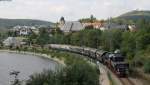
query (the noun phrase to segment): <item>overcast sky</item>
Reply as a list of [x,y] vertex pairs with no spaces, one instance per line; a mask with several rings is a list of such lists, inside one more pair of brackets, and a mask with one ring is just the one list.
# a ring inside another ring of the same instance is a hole
[[51,21],[55,22],[59,20],[61,16],[64,16],[66,20],[78,20],[79,18],[88,17],[92,14],[99,19],[106,19],[109,17],[114,17],[126,12],[137,9],[142,10],[150,10],[150,5],[149,0],[11,0],[13,1],[7,0],[0,0],[0,18],[5,18],[20,19],[37,19]]

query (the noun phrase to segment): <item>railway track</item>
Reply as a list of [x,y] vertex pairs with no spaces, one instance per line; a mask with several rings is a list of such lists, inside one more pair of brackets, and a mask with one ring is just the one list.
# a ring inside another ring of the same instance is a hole
[[[55,45],[54,43],[53,47],[51,44],[51,48],[57,49],[61,49],[67,51],[79,54],[86,56],[88,56],[90,58],[94,58],[96,61],[96,58],[99,62],[100,61],[102,60],[98,58],[100,58],[105,57],[103,58],[109,62],[111,59],[108,61],[108,59],[105,59],[106,55],[105,54],[106,52],[102,50],[100,51],[95,50],[97,49],[91,49],[93,48],[89,49],[89,48],[75,47],[74,46],[70,47],[66,45],[62,46],[64,45],[56,45],[58,44]],[[118,70],[115,70],[114,69],[112,66],[114,66],[110,63],[106,63],[110,65],[106,65],[107,67],[110,71],[110,72],[115,74],[118,81],[120,80],[120,81],[119,85],[134,85],[136,84],[132,83],[132,81],[125,77],[126,78],[121,78],[116,75],[116,71]],[[118,61],[120,65],[121,65],[123,61]],[[117,62],[111,61],[112,62],[116,63]],[[109,52],[108,55],[110,55]],[[126,65],[128,64],[123,64]],[[125,67],[124,65],[123,67]],[[115,68],[116,69],[118,68]]]
[[136,85],[128,78],[119,78],[122,84],[123,85]]
[[114,75],[119,79],[122,84],[123,85],[136,85],[126,76],[127,77],[122,77],[122,78],[117,75],[113,69],[107,66]]

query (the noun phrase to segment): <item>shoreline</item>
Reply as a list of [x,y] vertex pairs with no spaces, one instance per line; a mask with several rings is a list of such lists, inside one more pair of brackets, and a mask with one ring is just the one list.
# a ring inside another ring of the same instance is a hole
[[35,56],[40,57],[46,58],[61,64],[65,66],[65,65],[64,61],[59,59],[60,58],[53,57],[55,58],[50,57],[52,56],[50,55],[39,53],[32,52],[26,51],[21,51],[13,50],[15,51],[9,50],[0,50],[0,52],[14,53],[18,54],[31,55]]
[[[61,60],[61,59],[54,57],[52,58],[50,54],[48,56],[47,54],[37,53],[36,52],[29,52],[29,51],[17,51],[17,50],[14,50],[14,51],[13,50],[5,50],[5,49],[4,50],[0,50],[0,52],[7,52],[7,53],[16,53],[16,54],[33,55],[33,56],[37,56],[37,57],[43,57],[43,58],[46,58],[58,63],[64,66],[67,66],[65,65],[64,60]],[[101,73],[99,77],[99,79],[101,82],[99,82],[100,83],[100,85],[102,84],[102,85],[109,85],[110,84],[110,81],[107,74],[106,74],[105,71],[102,72],[100,70]],[[99,69],[104,70],[104,67],[102,67],[101,68],[99,67]],[[92,64],[92,63],[89,63]],[[101,74],[103,74],[101,75]],[[102,75],[104,75],[102,76]],[[107,78],[105,79],[105,78]]]

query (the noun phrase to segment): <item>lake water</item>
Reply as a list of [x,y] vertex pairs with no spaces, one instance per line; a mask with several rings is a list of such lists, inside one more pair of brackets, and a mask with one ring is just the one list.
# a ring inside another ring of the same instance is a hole
[[58,63],[54,61],[50,60],[46,58],[30,55],[16,54],[14,53],[0,52],[0,85],[10,85],[10,82],[13,81],[14,77],[9,75],[9,73],[13,71],[13,70],[18,71],[20,71],[19,78],[19,79],[24,80],[30,79],[29,78],[29,77],[31,74],[38,73],[42,72],[44,68],[45,70],[48,69],[55,70],[55,69],[58,65]]

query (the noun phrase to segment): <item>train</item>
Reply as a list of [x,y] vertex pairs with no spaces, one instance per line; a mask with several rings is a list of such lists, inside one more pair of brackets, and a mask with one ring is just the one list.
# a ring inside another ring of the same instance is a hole
[[110,52],[102,50],[91,48],[87,47],[83,47],[68,45],[54,44],[50,44],[50,48],[55,49],[66,51],[67,51],[79,54],[90,57],[91,58],[95,60],[100,62],[105,65],[114,72],[117,76],[122,77],[127,76],[129,72],[129,65],[126,61],[125,63],[125,57],[121,54],[119,50],[117,50],[114,52]]

